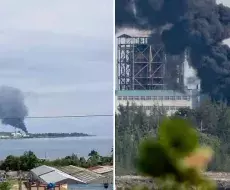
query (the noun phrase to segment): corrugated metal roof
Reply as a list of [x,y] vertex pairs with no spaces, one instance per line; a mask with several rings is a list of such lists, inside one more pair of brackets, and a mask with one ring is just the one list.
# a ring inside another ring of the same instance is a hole
[[113,171],[113,167],[111,166],[98,166],[100,167],[90,168],[88,169],[99,174],[104,174],[105,173],[112,172]]
[[30,171],[32,172],[44,182],[47,183],[56,183],[67,179],[71,179],[76,181],[77,182],[83,183],[85,182],[78,178],[77,178],[66,173],[55,168],[43,165]]
[[86,169],[70,165],[71,166],[59,167],[57,168],[64,172],[81,180],[86,183],[90,183],[90,182],[100,178],[104,178],[105,177],[101,175]]
[[[177,91],[169,90],[119,90],[115,92],[116,94],[116,96],[182,96],[186,94]],[[188,92],[187,94],[189,95]]]
[[66,179],[67,179],[69,178],[65,176],[59,173],[59,172],[54,171],[49,173],[48,173],[40,176],[41,179],[46,183],[56,183]]
[[31,170],[31,172],[35,174],[36,176],[40,176],[40,175],[48,173],[54,171],[55,169],[51,167],[45,165],[41,165],[43,166],[40,166]]

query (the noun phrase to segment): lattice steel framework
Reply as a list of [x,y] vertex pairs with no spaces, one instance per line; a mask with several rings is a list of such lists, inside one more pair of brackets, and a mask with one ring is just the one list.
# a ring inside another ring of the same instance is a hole
[[164,51],[162,46],[148,44],[148,37],[132,37],[124,34],[118,37],[118,56],[117,54],[118,62],[117,68],[118,72],[118,82],[119,90],[157,90],[161,89],[161,90],[165,89],[165,80],[164,82],[165,74],[165,68],[166,59]]

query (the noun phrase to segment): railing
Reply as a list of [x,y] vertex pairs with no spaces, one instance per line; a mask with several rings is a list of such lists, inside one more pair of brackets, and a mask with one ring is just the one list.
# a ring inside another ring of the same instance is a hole
[[[28,190],[47,190],[47,185],[46,184],[42,184],[36,183],[32,184],[28,182],[26,182],[25,185]],[[63,190],[66,188],[61,188],[63,187],[59,184],[54,186],[56,187],[54,188],[52,189],[54,190]]]

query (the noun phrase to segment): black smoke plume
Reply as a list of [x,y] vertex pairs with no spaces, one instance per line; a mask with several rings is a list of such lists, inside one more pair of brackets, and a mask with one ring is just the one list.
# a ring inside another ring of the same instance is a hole
[[[189,50],[190,58],[193,66],[196,70],[201,80],[201,87],[204,92],[209,94],[212,98],[217,100],[222,99],[227,99],[230,103],[230,48],[222,43],[224,39],[230,38],[230,8],[221,4],[217,4],[215,0],[136,0],[132,1],[126,0],[115,0],[116,10],[116,27],[126,27],[130,26],[142,29],[152,29],[161,28],[165,26],[171,26],[165,28],[161,33],[161,40],[165,47],[166,52],[170,54],[182,54],[186,49]],[[135,11],[131,10],[130,7],[135,7]]]
[[23,131],[26,133],[28,132],[24,122],[24,118],[28,115],[28,112],[27,108],[24,103],[24,97],[21,91],[15,88],[6,86],[2,86],[1,88],[0,86],[0,118],[3,124],[8,125],[10,125]]

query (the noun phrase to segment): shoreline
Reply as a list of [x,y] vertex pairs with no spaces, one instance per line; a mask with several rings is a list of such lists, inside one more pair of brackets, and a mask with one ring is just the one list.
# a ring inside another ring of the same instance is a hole
[[33,140],[46,139],[55,140],[55,139],[59,140],[58,139],[62,140],[63,139],[77,139],[75,140],[80,139],[80,140],[83,139],[98,139],[102,140],[113,139],[113,137],[109,135],[101,135],[103,136],[97,135],[91,135],[87,136],[71,136],[67,137],[69,136],[65,137],[42,137],[36,138],[38,137],[28,138],[29,137],[25,138],[0,138],[0,141],[4,141],[5,140],[9,141],[13,140],[11,141],[16,140],[31,140],[35,139]]
[[30,134],[33,135],[38,135],[36,136],[27,136],[11,137],[0,137],[0,140],[11,140],[26,139],[42,139],[44,138],[49,139],[47,138],[51,139],[64,138],[85,137],[96,137],[96,135],[83,134],[75,135],[67,134],[69,135],[61,134],[64,136],[57,136],[59,135],[55,136],[56,135],[52,136],[51,136],[44,134],[44,136],[41,135],[43,134]]

